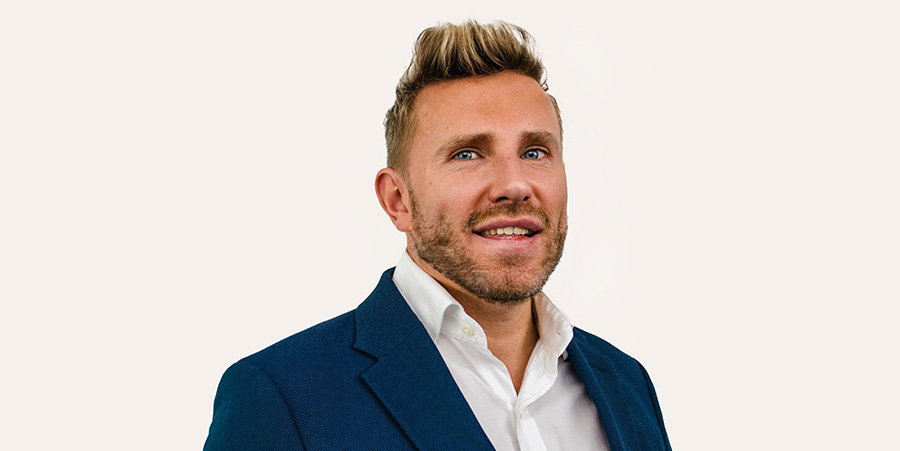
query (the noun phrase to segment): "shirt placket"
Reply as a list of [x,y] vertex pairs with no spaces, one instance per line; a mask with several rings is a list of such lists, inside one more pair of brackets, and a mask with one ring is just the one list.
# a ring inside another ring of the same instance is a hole
[[522,387],[518,395],[515,409],[516,419],[516,433],[521,451],[546,451],[547,449],[538,427],[537,423],[531,413],[531,405],[548,391],[554,382],[556,374],[556,368],[550,368],[549,356],[543,343],[539,341],[534,350],[528,365]]

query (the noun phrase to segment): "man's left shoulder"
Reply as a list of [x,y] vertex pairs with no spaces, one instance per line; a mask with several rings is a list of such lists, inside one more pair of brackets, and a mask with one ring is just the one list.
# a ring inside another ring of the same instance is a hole
[[646,372],[643,367],[637,360],[602,338],[576,327],[574,327],[572,342],[569,345],[574,347],[584,354],[588,361],[593,366],[604,366],[611,365],[616,371],[643,377]]
[[[570,359],[590,392],[593,386],[596,393],[603,393],[613,412],[629,412],[626,417],[634,421],[630,440],[641,438],[644,444],[640,449],[671,449],[667,436],[655,389],[646,370],[637,360],[601,338],[576,327],[568,349]],[[587,366],[593,367],[594,371],[587,370]]]

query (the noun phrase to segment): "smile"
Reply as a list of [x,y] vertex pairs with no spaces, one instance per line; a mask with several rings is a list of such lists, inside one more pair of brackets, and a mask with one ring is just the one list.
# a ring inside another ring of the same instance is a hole
[[528,237],[533,236],[535,232],[524,228],[518,227],[503,227],[501,228],[496,228],[487,230],[480,232],[476,233],[482,236],[496,236],[501,235],[520,236],[524,236]]

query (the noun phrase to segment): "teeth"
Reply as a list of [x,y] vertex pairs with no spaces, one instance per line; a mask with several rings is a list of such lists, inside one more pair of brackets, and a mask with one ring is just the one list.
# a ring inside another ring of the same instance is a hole
[[518,227],[507,227],[503,228],[491,229],[481,233],[486,236],[501,235],[526,235],[530,234],[530,231],[526,229]]

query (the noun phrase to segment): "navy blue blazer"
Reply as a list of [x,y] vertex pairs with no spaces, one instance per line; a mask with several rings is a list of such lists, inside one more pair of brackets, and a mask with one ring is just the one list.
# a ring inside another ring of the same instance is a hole
[[[312,327],[235,363],[224,373],[215,398],[213,418],[204,450],[494,450],[427,332],[394,285],[391,270],[385,272],[376,288],[356,310]],[[597,408],[612,451],[639,450],[671,450],[653,385],[641,364],[603,340],[576,328],[566,352]]]

